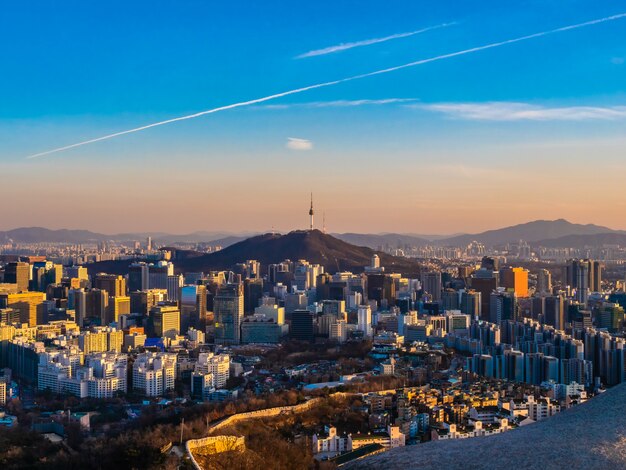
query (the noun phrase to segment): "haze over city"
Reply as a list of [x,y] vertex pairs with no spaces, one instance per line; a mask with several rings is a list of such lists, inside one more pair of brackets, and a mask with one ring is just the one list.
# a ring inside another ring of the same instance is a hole
[[[420,2],[343,2],[339,5],[321,2],[293,10],[283,2],[211,4],[189,1],[183,10],[163,2],[108,3],[100,8],[75,1],[52,5],[27,1],[10,5],[1,18],[0,38],[12,46],[1,53],[7,72],[0,77],[0,143],[5,189],[13,201],[0,207],[0,216],[14,227],[40,225],[52,228],[85,228],[103,232],[138,231],[170,231],[173,219],[180,233],[197,230],[264,231],[273,227],[283,231],[307,226],[300,213],[312,189],[332,231],[424,233],[475,232],[495,228],[494,213],[501,227],[536,219],[563,219],[626,229],[616,214],[626,210],[621,188],[624,109],[624,19],[616,19],[305,92],[147,130],[29,160],[26,156],[179,116],[582,23],[621,14],[620,2],[576,1],[565,8],[557,2],[442,2],[426,6]],[[602,180],[602,191],[568,191],[592,182]],[[590,161],[602,164],[602,170],[590,170]],[[133,211],[133,217],[120,217],[120,210]],[[73,211],[56,211],[56,207],[72,207]],[[391,200],[395,210],[385,210]]]

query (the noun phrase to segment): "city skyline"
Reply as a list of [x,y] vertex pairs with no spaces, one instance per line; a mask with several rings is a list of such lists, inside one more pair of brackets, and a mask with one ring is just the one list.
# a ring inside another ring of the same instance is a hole
[[[0,36],[7,42],[17,38],[16,48],[4,51],[8,73],[0,77],[0,154],[10,203],[0,209],[8,229],[21,226],[74,227],[109,233],[136,231],[192,232],[199,230],[240,232],[307,228],[306,199],[313,189],[319,223],[324,212],[329,232],[472,233],[538,219],[560,219],[624,229],[616,216],[626,211],[620,188],[621,151],[623,147],[625,49],[620,43],[626,21],[621,18],[552,34],[544,33],[622,14],[620,2],[577,1],[567,10],[544,2],[484,3],[477,7],[449,1],[433,7],[400,1],[391,9],[376,1],[358,5],[362,16],[354,17],[354,2],[331,7],[325,3],[291,12],[279,1],[260,6],[209,6],[193,1],[185,9],[158,4],[145,13],[140,2],[128,8],[127,17],[114,16],[115,4],[103,9],[78,4],[32,9],[34,1],[10,6]],[[106,135],[238,103],[487,46],[531,35],[531,39],[292,95],[211,116],[204,116],[28,160],[28,156]],[[590,162],[602,163],[602,191],[566,191],[569,187],[589,188]]]

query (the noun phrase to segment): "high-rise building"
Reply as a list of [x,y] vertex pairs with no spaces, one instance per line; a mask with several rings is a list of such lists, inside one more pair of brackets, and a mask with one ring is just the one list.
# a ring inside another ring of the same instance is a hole
[[44,318],[44,308],[43,304],[45,300],[45,294],[41,292],[23,292],[19,293],[0,293],[0,308],[10,308],[19,311],[20,322],[26,323],[30,326],[34,326],[45,323]]
[[48,285],[53,284],[59,284],[61,281],[63,273],[63,268],[62,266],[49,261],[38,261],[33,263],[32,274],[32,278],[30,284],[31,290],[36,291],[45,292]]
[[170,306],[164,305],[162,306],[157,306],[153,307],[150,313],[153,323],[154,332],[157,337],[170,336],[177,336],[180,332],[180,316],[181,318],[180,310],[175,306]]
[[459,292],[454,289],[445,289],[442,293],[442,309],[445,311],[455,310],[459,310],[460,306],[459,296]]
[[259,306],[259,302],[263,296],[264,287],[263,278],[247,278],[243,280],[244,303],[244,312],[247,314],[254,312],[255,308]]
[[358,312],[357,316],[358,324],[357,329],[363,332],[364,337],[372,337],[372,313],[370,305],[360,305],[358,308]]
[[10,283],[17,284],[17,291],[20,292],[27,291],[29,287],[30,277],[30,264],[23,262],[15,262],[9,263],[5,266],[4,283]]
[[498,272],[489,269],[481,268],[473,273],[470,280],[471,288],[481,294],[481,319],[484,320],[489,321],[490,315],[490,297],[492,292],[498,288]]
[[138,263],[134,263],[129,266],[128,283],[128,287],[130,292],[146,290],[149,288],[149,270],[148,265],[144,262],[140,262]]
[[462,313],[470,315],[472,319],[479,319],[481,316],[481,292],[472,289],[461,292],[461,300],[460,309]]
[[168,285],[168,277],[174,275],[174,266],[171,262],[165,261],[160,261],[156,264],[150,264],[148,267],[149,272],[148,279],[148,285],[150,289],[167,289]]
[[564,330],[565,328],[565,313],[564,300],[562,296],[559,295],[555,296],[551,296],[545,297],[544,302],[543,323],[553,326],[557,329]]
[[497,292],[493,292],[490,297],[490,322],[500,325],[504,320],[517,320],[519,315],[519,310],[517,301],[517,297],[514,292],[506,292],[501,291]]
[[83,266],[70,266],[65,268],[65,274],[67,278],[73,279],[72,278],[80,280],[88,281],[89,277],[87,268]]
[[213,307],[215,322],[215,342],[218,344],[238,344],[240,341],[240,327],[244,312],[243,297],[243,289],[241,284],[229,284],[217,290],[219,291],[213,300]]
[[576,290],[576,299],[582,303],[586,303],[590,292],[600,292],[602,289],[602,266],[600,262],[587,259],[573,259],[568,261],[565,270],[567,285]]
[[298,309],[292,313],[290,328],[290,337],[297,340],[304,341],[313,341],[314,337],[314,328],[313,324],[314,320],[313,315],[310,311],[303,309]]
[[136,291],[130,293],[130,303],[131,313],[140,313],[146,316],[152,308],[162,302],[167,301],[167,292],[162,289],[149,289],[145,291]]
[[424,293],[430,294],[434,302],[441,300],[442,282],[442,277],[441,272],[426,272],[422,274],[422,285]]
[[536,292],[541,294],[542,293],[546,294],[552,292],[552,276],[550,271],[546,269],[540,269],[537,274],[537,285]]
[[93,286],[98,289],[105,290],[108,292],[109,296],[116,297],[126,296],[126,279],[120,275],[101,273],[95,275]]
[[180,289],[184,284],[184,278],[182,274],[172,275],[168,276],[167,283],[167,300],[171,302],[179,302],[179,297]]
[[121,315],[127,315],[131,313],[130,302],[130,297],[126,296],[110,296],[109,299],[106,316],[104,320],[103,325],[107,325],[114,322],[118,322]]
[[500,287],[504,287],[507,291],[514,292],[517,296],[523,298],[528,297],[528,270],[520,267],[505,267],[500,269],[499,273],[500,275]]
[[207,305],[206,286],[202,285],[188,285],[180,288],[179,300],[178,304],[180,309],[181,317],[180,333],[185,334],[190,327],[197,328],[202,331],[206,331],[206,325]]

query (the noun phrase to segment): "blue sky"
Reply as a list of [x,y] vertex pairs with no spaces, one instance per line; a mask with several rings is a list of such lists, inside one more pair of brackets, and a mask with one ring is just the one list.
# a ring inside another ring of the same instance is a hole
[[[617,1],[343,1],[339,2],[213,1],[53,2],[5,1],[0,19],[0,164],[4,169],[6,190],[20,196],[17,204],[0,209],[3,228],[25,225],[90,228],[109,232],[127,230],[264,230],[273,225],[284,231],[306,225],[307,193],[313,189],[333,231],[457,232],[478,230],[539,218],[566,218],[624,228],[625,207],[615,172],[623,165],[624,125],[626,121],[626,18],[577,29],[293,95],[255,106],[225,111],[29,160],[29,155],[174,117],[626,12],[626,5]],[[329,47],[391,36],[452,22],[456,24],[422,33],[305,58],[297,56]],[[585,185],[591,173],[604,182],[605,190],[595,199],[581,193],[564,196],[567,185]],[[142,216],[120,219],[120,206],[141,210]],[[301,146],[288,145],[288,138],[300,138]]]

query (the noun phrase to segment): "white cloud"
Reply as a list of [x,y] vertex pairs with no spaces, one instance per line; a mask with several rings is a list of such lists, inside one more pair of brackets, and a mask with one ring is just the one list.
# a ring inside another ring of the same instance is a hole
[[470,120],[497,121],[520,121],[524,120],[537,121],[550,121],[554,120],[573,121],[596,120],[613,120],[626,118],[626,106],[613,106],[609,107],[585,106],[551,107],[515,102],[487,102],[485,103],[441,103],[412,106],[418,108],[441,113],[456,118]]
[[396,39],[405,38],[433,30],[453,25],[457,23],[445,23],[443,24],[437,25],[410,32],[400,33],[380,38],[376,38],[353,42],[339,44],[320,49],[310,51],[297,56],[294,58],[299,59],[330,54],[350,49],[357,47],[361,47],[380,43]]
[[288,137],[290,138],[287,138],[286,147],[291,150],[302,151],[307,151],[312,149],[313,145],[312,141],[305,139]]

